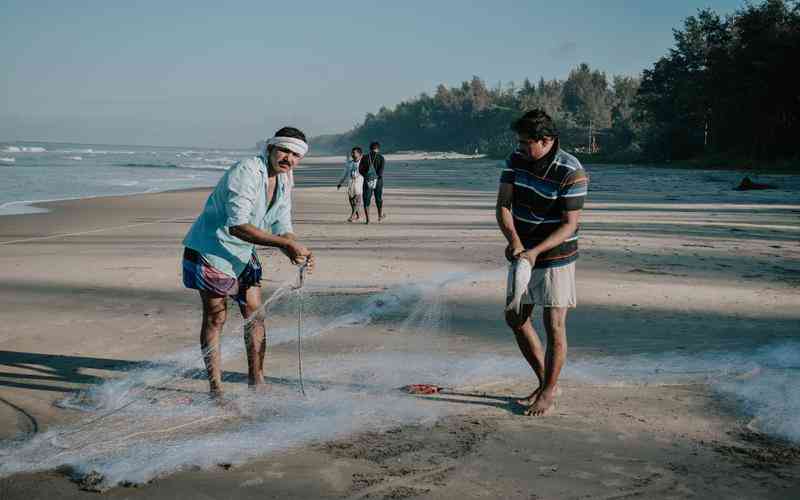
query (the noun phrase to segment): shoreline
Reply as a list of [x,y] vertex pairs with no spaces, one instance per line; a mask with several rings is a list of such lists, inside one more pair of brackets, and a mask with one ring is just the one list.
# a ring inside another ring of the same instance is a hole
[[[387,162],[420,161],[453,160],[466,160],[489,159],[485,154],[470,155],[453,152],[425,151],[408,151],[410,152],[382,153]],[[344,157],[328,155],[326,156],[311,156],[307,157],[303,160],[303,164],[314,165],[341,163],[345,162]]]
[[[798,173],[785,169],[755,169],[748,167],[724,166],[693,166],[690,161],[671,163],[625,163],[601,161],[595,164],[591,158],[584,158],[587,167],[601,170],[605,168],[626,168],[635,169],[639,168],[660,170],[665,169],[683,170],[697,172],[739,172],[753,176],[778,176],[790,178],[795,177]],[[133,191],[125,193],[102,193],[93,195],[56,197],[31,200],[17,200],[0,203],[0,216],[44,213],[47,204],[74,200],[121,196],[134,196],[161,192],[180,191],[186,189],[201,189],[214,186],[212,182],[208,186],[162,189],[152,187],[143,191]],[[465,161],[475,160],[500,161],[481,155],[466,155],[450,152],[411,152],[390,153],[386,155],[387,161],[397,164],[404,162]],[[343,162],[343,158],[335,156],[321,156],[319,157],[308,157],[298,170],[301,174],[304,169],[327,168]],[[214,172],[219,171],[219,176],[224,173],[225,169],[213,169]],[[188,167],[182,170],[192,171],[196,169]],[[14,168],[14,164],[7,167]]]
[[[18,200],[5,202],[0,205],[0,217],[11,215],[20,215],[46,213],[47,207],[38,207],[42,205],[66,201],[112,197],[123,197],[186,190],[212,188],[213,184],[208,186],[167,189],[152,188],[144,191],[135,191],[127,193],[98,194],[82,196],[66,197],[60,197],[32,200]],[[484,155],[462,155],[450,152],[410,152],[385,155],[388,161],[396,162],[413,161],[459,160],[484,159]],[[330,156],[310,157],[299,167],[301,173],[305,166],[324,166],[343,163],[343,158]],[[211,171],[219,171],[221,176],[227,169],[211,169]],[[14,167],[13,163],[5,166]],[[40,153],[23,153],[28,155]],[[188,172],[194,169],[186,168]]]
[[[7,202],[0,205],[0,217],[49,213],[52,209],[47,206],[65,202],[76,202],[87,200],[123,198],[166,193],[192,192],[197,191],[205,191],[214,187],[212,185],[207,187],[190,187],[173,189],[157,190],[152,190],[122,194],[103,194],[78,197],[73,197],[27,201],[29,200]],[[20,207],[21,211],[6,213],[2,212],[8,207],[16,207]]]

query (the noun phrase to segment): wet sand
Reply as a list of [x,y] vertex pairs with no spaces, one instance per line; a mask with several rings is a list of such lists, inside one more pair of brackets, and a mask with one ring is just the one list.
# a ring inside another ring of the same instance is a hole
[[[643,385],[606,383],[567,372],[559,405],[550,417],[526,418],[512,400],[532,390],[531,380],[520,377],[488,377],[478,380],[406,380],[444,384],[448,389],[419,403],[447,409],[439,419],[405,423],[375,432],[367,428],[330,439],[317,440],[244,463],[173,473],[136,488],[119,486],[103,494],[112,498],[632,498],[790,498],[800,494],[800,451],[789,443],[752,431],[751,416],[704,384],[684,383]],[[0,438],[9,439],[78,421],[81,415],[53,405],[70,393],[115,377],[161,355],[195,347],[200,317],[197,297],[180,286],[180,241],[205,200],[208,190],[49,203],[50,213],[0,217]],[[598,356],[626,357],[644,354],[754,348],[771,342],[797,338],[800,272],[799,205],[788,203],[668,200],[659,195],[627,198],[608,191],[592,198],[583,218],[582,256],[578,265],[579,306],[569,317],[570,361],[575,367]],[[503,285],[503,241],[493,221],[494,193],[487,189],[413,188],[413,171],[386,186],[386,222],[368,226],[344,223],[348,213],[344,194],[322,184],[333,183],[339,166],[321,166],[297,173],[295,230],[318,257],[318,270],[311,279],[321,317],[330,306],[389,287],[456,276],[436,312],[436,334],[409,338],[395,329],[402,317],[330,332],[308,344],[308,377],[313,380],[315,364],[333,355],[393,351],[518,357],[515,343],[501,320]],[[92,498],[60,470],[16,475],[0,480],[0,498]],[[294,269],[279,253],[263,250],[266,292],[293,278]],[[293,375],[294,346],[272,348],[266,369],[273,385]],[[225,365],[229,385],[243,385],[244,360],[238,358]]]

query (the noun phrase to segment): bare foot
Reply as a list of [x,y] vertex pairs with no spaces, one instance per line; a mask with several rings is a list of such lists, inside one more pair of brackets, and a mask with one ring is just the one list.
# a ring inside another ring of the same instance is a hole
[[242,416],[242,410],[238,401],[234,399],[228,398],[222,398],[216,399],[212,399],[213,404],[220,410],[226,414],[233,415]]
[[533,391],[530,395],[524,398],[518,399],[516,401],[517,404],[524,406],[529,406],[533,403],[540,392],[541,388],[539,387]]
[[253,392],[259,394],[269,393],[269,385],[263,382],[263,380],[257,383],[248,383],[248,389]]
[[546,416],[555,407],[556,401],[556,391],[554,388],[542,391],[536,399],[536,401],[523,413],[527,416]]
[[[541,390],[540,386],[529,395],[526,398],[518,399],[515,402],[523,406],[528,406],[532,405],[535,401],[538,395]],[[556,388],[555,395],[560,397],[561,391],[560,387]]]
[[384,214],[383,214],[379,216],[379,221],[382,221],[386,219],[386,215]]
[[224,408],[231,402],[225,397],[224,392],[220,389],[213,389],[209,391],[210,401],[219,407]]
[[223,398],[224,393],[221,381],[213,380],[209,382],[209,394],[212,399]]

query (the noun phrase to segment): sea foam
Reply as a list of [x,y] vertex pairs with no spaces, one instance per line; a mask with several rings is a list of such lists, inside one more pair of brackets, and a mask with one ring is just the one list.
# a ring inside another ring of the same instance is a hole
[[46,148],[35,146],[30,147],[24,146],[6,146],[2,151],[9,153],[40,153],[47,152]]

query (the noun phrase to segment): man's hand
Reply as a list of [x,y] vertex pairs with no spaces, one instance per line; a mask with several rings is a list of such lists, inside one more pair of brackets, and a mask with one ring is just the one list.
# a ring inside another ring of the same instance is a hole
[[509,243],[505,250],[505,255],[508,261],[512,262],[518,258],[521,253],[525,252],[525,249],[521,243],[522,242],[517,242],[513,243]]
[[534,268],[538,257],[538,252],[534,250],[527,250],[529,251],[524,251],[518,255],[518,258],[522,258],[527,259],[530,263],[532,268]]
[[306,271],[309,275],[312,274],[315,266],[315,259],[312,253],[309,252],[309,254],[306,259],[307,264]]
[[303,245],[295,241],[290,241],[285,248],[285,253],[294,265],[301,265],[307,262],[308,264],[307,268],[309,271],[313,270],[314,264],[314,259],[312,253]]

